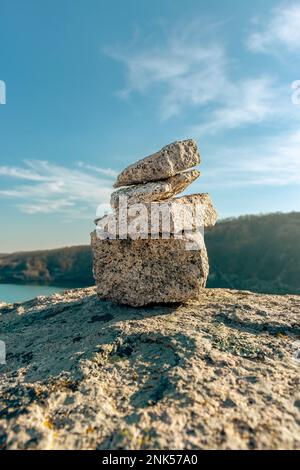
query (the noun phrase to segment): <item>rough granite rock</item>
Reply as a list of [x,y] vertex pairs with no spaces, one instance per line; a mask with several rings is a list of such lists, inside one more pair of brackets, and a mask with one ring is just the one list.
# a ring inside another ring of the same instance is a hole
[[189,170],[166,179],[128,187],[119,189],[112,193],[110,202],[113,209],[118,207],[120,197],[127,197],[127,201],[128,205],[141,202],[146,203],[168,199],[178,194],[183,191],[195,180],[199,177],[200,173],[198,170]]
[[200,163],[200,156],[198,151],[196,142],[193,140],[186,140],[184,141],[175,142],[166,146],[159,151],[129,166],[120,173],[114,186],[115,188],[129,185],[143,183],[151,181],[155,181],[168,178],[197,165]]
[[1,305],[0,316],[1,331],[0,338],[7,344],[7,365],[0,365],[0,448],[5,449],[259,449],[300,449],[300,364],[295,357],[299,351],[300,319],[300,296],[261,295],[248,292],[217,289],[204,289],[198,301],[177,305],[135,309],[98,300],[94,288],[67,291],[47,298],[42,297],[20,304]]
[[188,195],[172,199],[174,202],[182,204],[190,204],[194,205],[198,204],[203,206],[204,210],[203,217],[204,227],[207,228],[213,227],[217,221],[218,215],[213,205],[210,197],[208,193],[202,193],[196,194]]
[[[106,215],[95,220],[98,230],[109,235],[119,235],[119,225],[120,221],[130,227],[139,227],[139,233],[144,234],[162,233],[167,231],[172,234],[177,233],[180,229],[193,230],[207,228],[214,226],[217,219],[217,213],[213,206],[210,197],[206,192],[201,194],[196,194],[174,198],[159,202],[145,203],[141,209],[139,204],[130,206],[120,214],[119,209],[113,214]],[[128,230],[129,235],[130,237],[130,230]],[[189,222],[184,225],[187,220]]]
[[93,270],[97,286],[97,291],[99,298],[133,306],[140,306],[153,303],[180,302],[197,298],[205,285],[209,269],[206,249],[200,233],[186,235],[181,239],[172,238],[164,239],[141,239],[133,240],[129,238],[125,239],[105,240],[98,239],[95,231],[90,235],[94,261]]

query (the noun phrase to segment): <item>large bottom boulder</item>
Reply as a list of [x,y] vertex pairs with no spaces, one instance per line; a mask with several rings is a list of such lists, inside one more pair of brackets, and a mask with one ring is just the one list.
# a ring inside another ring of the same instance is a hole
[[91,243],[93,252],[94,268],[94,275],[97,286],[97,292],[100,299],[107,300],[136,307],[156,303],[182,302],[197,299],[206,283],[209,268],[207,254],[202,235],[198,233],[185,235],[178,239],[173,237],[166,239],[122,239],[104,240],[97,237],[96,230],[91,235]]

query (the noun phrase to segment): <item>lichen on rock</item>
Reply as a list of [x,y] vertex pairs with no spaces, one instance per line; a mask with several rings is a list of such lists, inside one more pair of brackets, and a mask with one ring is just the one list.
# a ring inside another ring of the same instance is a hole
[[150,307],[134,308],[101,301],[97,298],[95,288],[68,291],[46,298],[38,298],[22,304],[5,305],[0,308],[1,338],[7,345],[7,365],[0,365],[0,446],[4,449],[275,449],[300,449],[299,363],[295,354],[295,345],[300,334],[300,296],[261,295],[248,292],[219,289],[204,289],[199,299],[180,305],[159,305]]

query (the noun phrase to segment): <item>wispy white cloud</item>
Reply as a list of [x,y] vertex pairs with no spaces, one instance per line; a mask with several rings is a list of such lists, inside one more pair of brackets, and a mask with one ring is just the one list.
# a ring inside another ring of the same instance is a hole
[[[74,202],[58,200],[44,199],[39,198],[38,200],[34,202],[22,203],[17,206],[21,211],[27,214],[42,214],[59,213],[63,212],[64,213],[68,213],[70,216],[69,210],[75,206]],[[74,211],[71,212],[74,214]]]
[[282,46],[291,51],[300,51],[300,6],[299,2],[294,2],[292,3],[284,3],[280,4],[272,10],[270,17],[266,21],[264,18],[260,27],[258,26],[257,30],[252,32],[248,38],[247,44],[250,49],[257,52],[277,54],[278,52],[278,47],[282,47]]
[[191,28],[189,24],[182,27],[181,32],[169,30],[166,40],[157,46],[153,43],[144,47],[140,45],[135,49],[125,50],[121,48],[116,48],[106,51],[112,58],[119,61],[125,66],[127,85],[119,94],[128,98],[135,93],[146,94],[152,94],[157,86],[158,93],[150,96],[158,97],[159,103],[159,114],[164,120],[187,112],[192,113],[196,123],[188,129],[188,133],[192,132],[192,136],[196,137],[203,132],[215,133],[260,123],[269,119],[275,119],[278,114],[282,115],[287,106],[282,107],[279,101],[279,90],[274,80],[267,76],[261,75],[254,77],[234,78],[237,65],[229,56],[223,44],[205,39],[199,35],[201,24],[196,29],[194,21]]
[[[48,177],[43,176],[37,173],[36,173],[29,168],[20,168],[5,166],[1,166],[0,169],[0,175],[9,176],[15,178],[32,181],[47,181]],[[26,166],[30,166],[30,162],[25,160]]]
[[[193,135],[197,135],[213,134],[221,131],[238,128],[247,125],[258,124],[268,119],[273,119],[283,112],[279,91],[276,87],[272,79],[266,77],[262,77],[257,79],[252,79],[241,81],[237,81],[228,94],[223,96],[223,101],[208,115],[208,119],[196,126],[192,126],[189,130]],[[288,101],[287,105],[291,104]]]
[[215,162],[213,156],[210,166],[214,168],[205,170],[205,179],[210,186],[223,186],[228,187],[239,186],[244,187],[256,185],[271,186],[278,186],[300,185],[300,130],[292,132],[282,132],[273,136],[264,136],[256,139],[249,144],[243,143],[230,148],[215,149],[216,155],[222,154],[222,159],[215,157]]
[[104,168],[88,164],[87,164],[84,162],[78,162],[78,166],[81,168],[88,170],[90,170],[94,172],[111,178],[115,178],[118,176],[118,172],[109,168]]
[[26,160],[23,167],[9,166],[0,166],[0,176],[15,180],[15,184],[11,187],[0,190],[0,197],[11,198],[20,211],[30,214],[38,214],[61,213],[71,218],[90,218],[94,215],[99,204],[102,204],[103,209],[107,208],[109,201],[113,182],[112,178],[116,173],[112,170],[81,163],[78,168],[69,168],[61,165],[53,164],[47,161],[37,160]]
[[212,42],[208,42],[201,36],[202,25],[192,22],[184,25],[180,30],[169,29],[167,37],[163,43],[147,45],[143,47],[139,44],[138,49],[110,48],[105,51],[110,57],[124,64],[126,70],[127,86],[117,94],[122,97],[128,97],[134,92],[145,93],[157,86],[162,86],[162,97],[159,110],[162,118],[168,118],[179,114],[185,106],[202,106],[220,98],[224,92],[231,86],[226,76],[227,58],[223,45]]

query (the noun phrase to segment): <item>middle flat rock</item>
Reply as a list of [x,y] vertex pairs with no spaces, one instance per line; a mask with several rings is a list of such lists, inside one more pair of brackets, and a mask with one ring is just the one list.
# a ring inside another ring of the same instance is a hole
[[122,208],[122,211],[116,210],[115,213],[106,215],[98,218],[95,221],[97,233],[101,234],[103,238],[116,238],[126,232],[129,237],[134,239],[141,238],[149,238],[157,234],[168,233],[175,234],[184,230],[187,232],[198,230],[214,226],[217,219],[217,213],[208,194],[204,193],[190,195],[158,202],[146,203],[141,206],[140,204],[135,204]]
[[121,188],[111,194],[111,201],[110,201],[112,208],[116,209],[119,204],[120,197],[127,197],[127,205],[138,203],[148,203],[156,201],[160,201],[171,198],[175,196],[186,189],[193,181],[199,177],[200,173],[198,170],[191,170],[176,175],[167,179],[138,185]]

